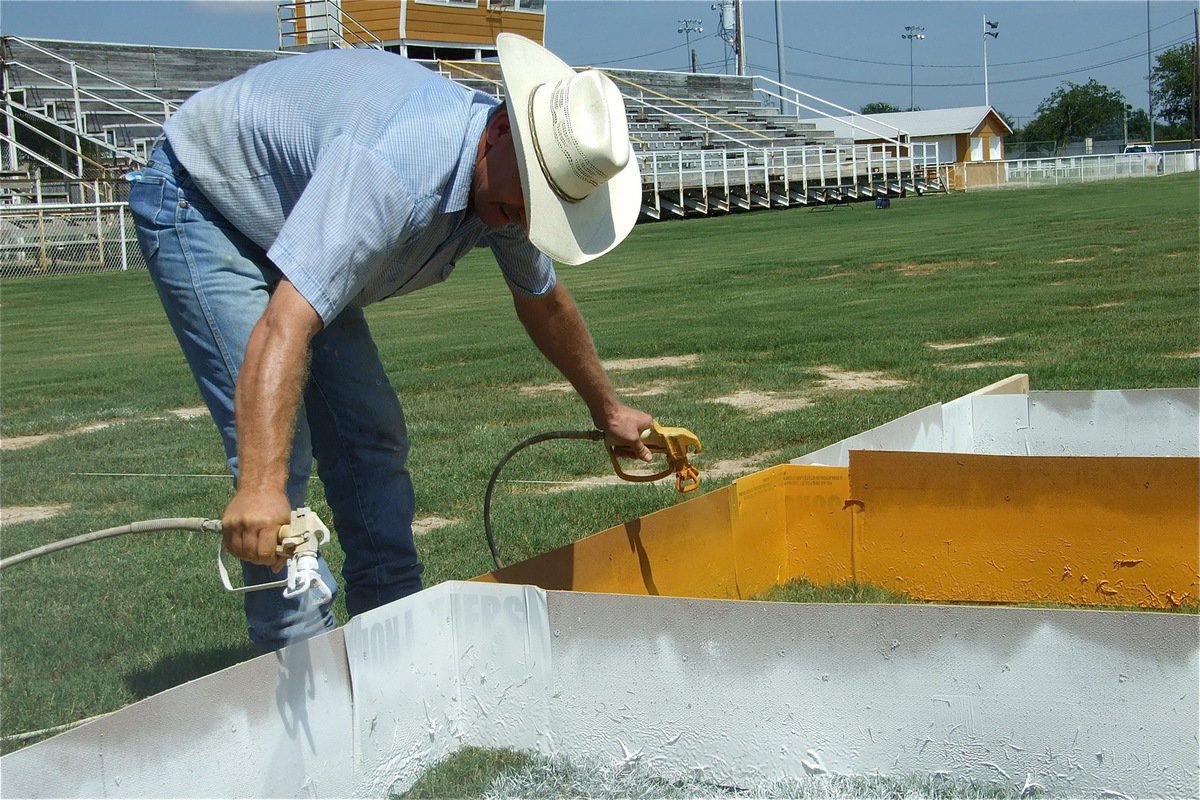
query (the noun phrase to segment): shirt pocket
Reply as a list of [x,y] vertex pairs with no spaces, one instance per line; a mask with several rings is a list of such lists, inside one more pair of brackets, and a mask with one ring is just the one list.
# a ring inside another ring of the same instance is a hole
[[400,286],[393,294],[406,294],[447,280],[456,265],[457,260],[466,252],[471,249],[473,242],[453,241],[445,243],[434,252],[417,272]]

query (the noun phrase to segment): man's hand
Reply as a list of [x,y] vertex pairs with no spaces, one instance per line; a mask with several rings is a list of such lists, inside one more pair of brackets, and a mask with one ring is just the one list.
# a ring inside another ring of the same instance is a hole
[[640,437],[641,432],[649,428],[653,422],[653,418],[648,414],[618,402],[606,420],[596,422],[606,434],[606,443],[615,447],[618,456],[626,458],[635,458],[646,462],[651,461],[653,457],[651,452],[642,441]]
[[286,559],[276,555],[280,526],[291,523],[291,507],[284,491],[240,489],[226,508],[222,520],[222,535],[226,549],[237,558],[255,564],[268,566],[278,572],[286,563]]

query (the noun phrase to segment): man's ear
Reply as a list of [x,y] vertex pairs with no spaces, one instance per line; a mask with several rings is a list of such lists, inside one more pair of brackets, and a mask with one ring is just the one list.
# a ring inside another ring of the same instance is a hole
[[489,122],[487,128],[487,142],[489,146],[494,146],[498,142],[506,135],[511,135],[511,125],[508,113],[507,106],[503,106],[492,118]]

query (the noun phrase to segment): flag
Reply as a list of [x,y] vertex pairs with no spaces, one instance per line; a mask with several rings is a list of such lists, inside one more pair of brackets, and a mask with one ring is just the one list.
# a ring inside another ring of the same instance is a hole
[[985,26],[984,35],[993,37],[994,38],[998,38],[998,21],[989,21],[985,16]]

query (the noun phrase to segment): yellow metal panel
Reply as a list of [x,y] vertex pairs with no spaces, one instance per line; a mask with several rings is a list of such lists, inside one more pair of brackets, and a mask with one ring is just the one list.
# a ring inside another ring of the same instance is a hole
[[575,543],[534,558],[479,577],[474,580],[530,584],[549,589],[664,596],[738,598],[733,537],[730,518],[730,488],[726,487],[680,504],[589,536]]
[[788,553],[787,580],[805,577],[814,583],[825,585],[845,582],[853,577],[851,554],[851,510],[845,506],[850,495],[848,468],[838,467],[788,465],[783,487],[786,507]]
[[729,515],[732,527],[738,597],[744,599],[761,593],[787,580],[788,557],[786,535],[786,505],[783,487],[788,467],[775,467],[751,475],[734,482],[729,491]]
[[1143,605],[1157,607],[1196,602],[1198,582],[1197,532],[1200,528],[1197,489],[1200,484],[1199,460],[1191,458],[1046,457],[855,451],[850,460],[850,493],[862,505],[854,552],[858,579],[929,600]]

